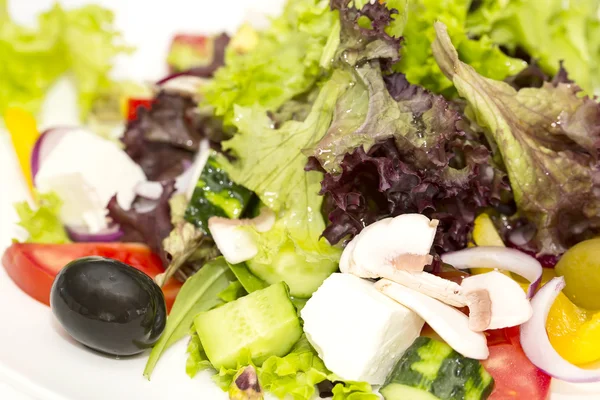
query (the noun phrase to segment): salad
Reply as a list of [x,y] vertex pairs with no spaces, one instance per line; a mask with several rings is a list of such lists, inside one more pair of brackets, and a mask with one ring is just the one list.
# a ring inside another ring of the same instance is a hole
[[[0,51],[7,61],[0,84],[0,108],[33,201],[15,204],[26,239],[14,241],[1,258],[11,280],[33,298],[48,305],[66,332],[91,350],[121,358],[145,352],[149,358],[142,375],[149,380],[166,349],[182,339],[188,341],[186,374],[209,373],[230,399],[258,400],[268,396],[301,400],[331,397],[336,400],[548,399],[552,378],[575,383],[600,382],[600,298],[600,185],[598,155],[600,148],[600,1],[402,0],[288,0],[281,14],[262,30],[243,24],[235,35],[176,35],[166,60],[171,74],[152,84],[113,80],[109,74],[114,56],[133,50],[121,42],[110,11],[93,5],[67,11],[57,6],[40,16],[38,29],[26,29],[13,22],[0,0]],[[83,126],[56,126],[39,133],[36,120],[45,92],[64,73],[71,74],[78,91]]]

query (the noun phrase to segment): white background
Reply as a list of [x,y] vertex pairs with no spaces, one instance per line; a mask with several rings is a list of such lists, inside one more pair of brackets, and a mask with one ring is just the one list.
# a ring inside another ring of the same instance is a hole
[[[66,336],[54,320],[49,308],[31,299],[17,288],[0,267],[0,400],[119,400],[142,399],[146,400],[187,399],[215,400],[226,399],[226,395],[213,385],[206,374],[190,380],[185,373],[185,341],[176,345],[161,359],[150,383],[142,377],[145,355],[117,361],[88,351]],[[142,80],[153,80],[162,76],[166,71],[164,60],[172,34],[179,32],[217,32],[224,30],[231,32],[245,19],[259,25],[265,23],[264,12],[273,14],[279,11],[282,0],[223,0],[219,1],[197,0],[147,0],[96,0],[95,2],[115,10],[117,26],[124,31],[126,41],[138,49],[132,56],[117,60],[114,73],[117,77],[127,77]],[[12,206],[14,202],[25,198],[26,191],[6,134],[0,131],[0,255],[18,233],[13,225],[16,219]],[[62,81],[47,99],[42,115],[41,128],[56,124],[69,124],[77,121],[74,95],[67,81]],[[12,0],[9,7],[13,17],[22,22],[31,24],[35,22],[35,15],[53,4],[52,0]],[[577,387],[555,384],[553,399],[600,399],[600,386]],[[67,8],[87,3],[83,0],[62,0],[62,4]]]

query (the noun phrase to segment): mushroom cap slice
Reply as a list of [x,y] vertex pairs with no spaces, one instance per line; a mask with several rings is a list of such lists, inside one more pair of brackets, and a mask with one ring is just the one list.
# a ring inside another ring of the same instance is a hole
[[[437,230],[438,220],[432,220],[421,214],[404,214],[396,217],[383,219],[368,226],[347,245],[340,261],[340,271],[352,273],[360,277],[367,278],[386,277],[381,273],[385,271],[398,270],[418,272],[423,271],[424,266],[430,264],[432,259],[429,253]],[[386,275],[392,273],[387,271]]]
[[451,346],[456,351],[466,357],[482,360],[488,358],[489,354],[485,335],[470,329],[468,317],[456,309],[445,304],[424,294],[401,285],[387,279],[382,279],[375,284],[376,288],[394,300],[415,312],[429,324],[435,332]]
[[[533,313],[532,307],[524,291],[517,282],[505,275],[497,271],[493,271],[488,273],[467,277],[462,281],[461,285],[467,295],[483,290],[487,292],[491,303],[489,324],[482,329],[498,329],[520,325],[530,319]],[[481,314],[473,315],[473,309],[470,304],[471,313],[470,317],[473,321],[474,326],[478,326],[481,322]]]

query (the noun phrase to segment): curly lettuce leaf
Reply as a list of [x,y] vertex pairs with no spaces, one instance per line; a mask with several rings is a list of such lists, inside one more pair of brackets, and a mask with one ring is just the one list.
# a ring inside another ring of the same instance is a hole
[[[356,79],[352,88],[342,95],[336,105],[334,120],[323,139],[316,145],[311,154],[320,161],[321,165],[327,172],[337,174],[341,172],[341,163],[345,156],[360,147],[367,153],[374,145],[394,137],[400,147],[411,147],[410,155],[418,167],[425,168],[434,165],[444,165],[448,163],[443,147],[448,139],[458,135],[456,124],[459,118],[458,114],[449,108],[448,103],[440,96],[434,96],[422,89],[412,86],[406,94],[400,84],[392,85],[398,100],[394,99],[388,90],[378,62],[374,61],[363,65],[354,69]],[[399,76],[391,76],[387,80],[403,79]],[[408,90],[409,84],[405,81]]]
[[214,109],[216,115],[224,117],[225,123],[229,125],[234,122],[235,106],[248,107],[259,106],[267,110],[275,111],[287,101],[311,88],[321,75],[320,62],[332,28],[335,24],[338,16],[329,9],[329,2],[325,0],[300,0],[287,2],[282,15],[274,20],[269,28],[259,34],[258,40],[251,51],[241,52],[231,45],[226,51],[225,66],[217,71],[213,81],[203,89],[206,100]]
[[52,9],[39,15],[37,28],[31,29],[19,25],[11,20],[7,10],[7,0],[0,0],[0,59],[4,60],[0,65],[0,74],[2,78],[0,85],[0,114],[3,114],[6,108],[12,106],[23,108],[32,113],[38,112],[46,92],[58,77],[70,71],[73,75],[79,96],[79,102],[82,116],[86,117],[99,93],[110,88],[111,82],[108,75],[113,57],[129,49],[119,43],[120,35],[113,26],[114,16],[111,11],[96,5],[90,5],[66,11],[56,3]]
[[472,39],[465,27],[471,0],[417,0],[409,2],[406,21],[403,31],[404,40],[402,49],[400,62],[394,66],[394,70],[405,74],[409,82],[421,85],[435,93],[441,93],[445,95],[453,95],[452,83],[446,78],[437,65],[432,54],[431,45],[435,38],[435,32],[432,25],[436,21],[441,21],[447,25],[449,33],[461,57],[472,64],[479,73],[487,77],[500,80],[516,74],[527,65],[524,61],[506,56],[490,38],[484,35],[477,39]]
[[[209,360],[203,347],[196,330],[192,327],[188,344],[187,351],[188,357],[186,361],[186,374],[191,378],[195,377],[197,373],[207,369],[212,369],[212,365]],[[238,281],[230,282],[230,287]],[[221,295],[218,296],[225,301]]]
[[334,386],[332,390],[334,400],[375,400],[380,397],[372,393],[371,385],[364,382],[345,382],[328,370],[304,334],[285,357],[270,356],[260,367],[254,365],[247,354],[240,357],[237,368],[233,369],[222,368],[212,379],[225,391],[229,389],[234,378],[240,370],[249,365],[253,366],[256,370],[260,385],[265,391],[269,392],[279,399],[308,400],[313,399],[316,393],[315,385],[329,380]]
[[17,224],[22,227],[28,232],[29,236],[26,241],[32,243],[51,243],[56,244],[69,243],[70,241],[59,217],[60,207],[63,205],[61,199],[53,192],[41,194],[36,194],[37,209],[33,209],[26,201],[15,204],[16,211],[20,220]]
[[[482,0],[476,9],[468,16],[467,25],[470,32],[479,35],[487,35],[496,43],[504,46],[512,51],[524,50],[534,59],[538,61],[544,71],[552,75],[557,73],[560,61],[563,60],[566,68],[577,83],[581,87],[588,93],[600,93],[600,0],[583,0],[566,2],[559,0],[516,0],[512,1]],[[459,50],[459,57],[471,65],[473,60],[464,58]]]
[[600,106],[596,101],[581,95],[579,86],[568,83],[545,83],[539,88],[524,88],[517,91],[507,83],[486,78],[480,75],[470,66],[461,62],[444,25],[436,22],[437,39],[434,43],[434,54],[442,70],[451,80],[461,96],[467,100],[478,124],[486,128],[497,145],[504,161],[519,211],[537,226],[536,240],[540,254],[560,254],[575,242],[599,233],[600,225],[600,180],[598,160],[598,151],[600,147]]
[[255,192],[263,203],[277,213],[278,218],[270,232],[257,233],[260,251],[257,257],[266,262],[291,243],[299,255],[304,256],[309,264],[325,260],[337,261],[340,251],[332,247],[320,237],[325,225],[320,211],[323,198],[318,195],[320,182],[322,175],[318,172],[306,172],[304,168],[308,160],[301,150],[313,146],[325,133],[331,122],[335,103],[340,93],[346,90],[350,83],[349,74],[338,70],[323,86],[307,118],[302,122],[291,120],[286,122],[278,129],[274,129],[264,109],[257,107],[250,108],[236,107],[235,122],[238,132],[232,139],[223,143],[223,148],[230,151],[238,158],[233,162],[229,162],[223,158],[222,162],[226,171],[235,182]]

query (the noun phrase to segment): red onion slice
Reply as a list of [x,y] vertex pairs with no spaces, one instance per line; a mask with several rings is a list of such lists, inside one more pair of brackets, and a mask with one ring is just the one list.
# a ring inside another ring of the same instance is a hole
[[523,350],[530,361],[540,369],[553,377],[564,381],[576,383],[583,383],[596,382],[600,381],[600,370],[588,370],[582,369],[570,363],[561,357],[552,346],[548,337],[546,329],[546,322],[551,307],[558,295],[565,286],[565,282],[563,277],[556,277],[543,286],[533,298],[531,302],[533,310],[533,314],[532,318],[521,326],[520,331],[520,339]]
[[540,262],[533,257],[515,249],[503,247],[482,246],[480,247],[474,247],[444,254],[441,257],[442,261],[453,266],[458,269],[479,268],[495,268],[508,271],[513,272],[523,277],[531,282],[528,288],[527,297],[531,298],[539,286],[543,271]]
[[45,130],[38,138],[32,150],[30,161],[32,176],[35,183],[35,178],[43,161],[64,135],[65,133],[74,128],[70,127],[56,127]]
[[67,226],[66,229],[69,236],[72,241],[77,242],[111,242],[119,240],[124,234],[124,233],[117,224],[113,224],[107,228],[95,233],[90,233],[88,229],[83,227],[79,227]]

